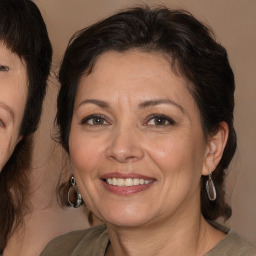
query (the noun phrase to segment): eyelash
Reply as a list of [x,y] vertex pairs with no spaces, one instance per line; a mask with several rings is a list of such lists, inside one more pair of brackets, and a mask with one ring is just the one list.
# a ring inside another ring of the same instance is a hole
[[[82,125],[92,125],[90,126],[97,125],[105,125],[109,123],[107,122],[105,117],[101,115],[97,114],[93,114],[91,115],[90,115],[82,119],[80,123]],[[94,123],[94,122],[97,118],[99,120],[104,122],[102,123]],[[92,120],[93,122],[93,124],[90,124],[89,121]]]
[[5,125],[3,121],[1,119],[0,121],[0,126],[5,127]]
[[[151,120],[154,120],[154,124],[151,124],[151,126],[160,126],[175,125],[176,123],[173,119],[165,115],[161,114],[153,114],[148,117],[148,121],[144,124],[147,125],[148,125]],[[165,122],[163,123],[165,124],[156,124],[155,122],[157,119]],[[166,123],[167,121],[167,125]]]
[[0,65],[0,71],[5,71],[5,72],[9,71],[9,67],[7,66]]
[[[165,115],[161,114],[154,114],[150,115],[144,125],[156,126],[160,126],[175,125],[176,123],[173,119]],[[82,119],[80,122],[81,125],[92,125],[90,126],[97,125],[106,125],[110,123],[108,122],[107,122],[105,117],[102,115],[96,114],[92,114]],[[162,124],[156,124],[157,118],[159,122],[163,121],[164,123]],[[154,124],[150,124],[148,123],[152,120],[154,120]],[[92,123],[89,123],[89,121],[92,121]],[[99,123],[96,122],[99,121]]]

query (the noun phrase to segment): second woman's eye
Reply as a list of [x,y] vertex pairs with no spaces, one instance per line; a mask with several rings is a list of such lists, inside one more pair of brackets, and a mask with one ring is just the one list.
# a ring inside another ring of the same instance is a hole
[[104,117],[100,115],[91,115],[89,116],[88,116],[82,119],[81,124],[86,125],[104,125],[108,124]]
[[5,127],[5,125],[1,119],[0,122],[0,127]]
[[153,115],[149,120],[147,123],[147,125],[158,126],[174,125],[175,123],[175,121],[171,118],[168,117],[164,115]]
[[5,71],[5,72],[9,71],[9,67],[8,66],[0,65],[0,71]]

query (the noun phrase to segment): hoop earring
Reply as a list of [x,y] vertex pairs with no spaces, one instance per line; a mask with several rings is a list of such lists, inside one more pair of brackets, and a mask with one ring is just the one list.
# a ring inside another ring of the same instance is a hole
[[[70,205],[71,206],[75,208],[79,208],[83,203],[83,200],[81,194],[80,194],[78,189],[76,185],[76,181],[74,177],[72,175],[70,179],[71,186],[68,191],[68,195],[67,196],[68,202]],[[72,199],[71,191],[72,193],[72,189],[74,193],[75,191],[75,195],[73,195],[73,199],[70,200],[70,196]],[[72,202],[73,201],[75,202]]]
[[212,177],[212,172],[211,174],[210,172],[209,177],[206,183],[206,189],[209,200],[214,201],[216,200],[216,191],[215,186],[214,184],[211,175]]

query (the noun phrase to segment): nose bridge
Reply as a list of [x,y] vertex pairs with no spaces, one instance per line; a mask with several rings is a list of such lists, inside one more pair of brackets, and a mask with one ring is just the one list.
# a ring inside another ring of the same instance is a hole
[[135,161],[142,158],[144,154],[143,149],[141,142],[141,138],[139,130],[136,126],[137,125],[132,124],[129,122],[124,122],[119,124],[114,127],[110,137],[110,141],[109,146],[107,152],[109,158],[122,162]]

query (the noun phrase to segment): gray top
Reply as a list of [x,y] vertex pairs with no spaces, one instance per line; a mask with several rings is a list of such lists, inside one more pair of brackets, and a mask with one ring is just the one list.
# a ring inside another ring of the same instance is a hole
[[[58,237],[52,240],[43,251],[40,256],[104,256],[109,243],[109,238],[106,226],[102,225],[83,230],[71,232]],[[232,230],[219,225],[220,224],[214,224],[214,226],[228,234],[211,250],[204,256],[256,256],[256,246],[248,242],[243,239],[236,233]]]

